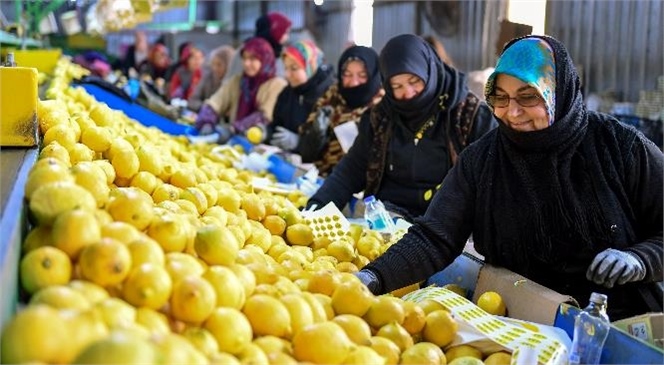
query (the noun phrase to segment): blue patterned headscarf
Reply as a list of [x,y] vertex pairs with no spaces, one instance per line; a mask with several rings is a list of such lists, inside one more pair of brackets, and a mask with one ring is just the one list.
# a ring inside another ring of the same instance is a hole
[[549,119],[549,125],[553,124],[555,117],[555,107],[556,103],[555,96],[556,85],[555,72],[555,64],[553,51],[549,45],[543,39],[532,37],[528,37],[516,42],[504,51],[498,61],[494,72],[490,75],[485,88],[485,96],[493,95],[495,87],[495,79],[498,74],[505,74],[516,78],[531,86],[537,90],[544,99]]

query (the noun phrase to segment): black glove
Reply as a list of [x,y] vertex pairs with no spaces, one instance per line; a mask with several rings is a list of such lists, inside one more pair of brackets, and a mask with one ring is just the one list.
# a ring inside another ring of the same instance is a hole
[[609,248],[599,253],[594,259],[588,269],[586,275],[587,279],[611,289],[615,283],[621,285],[630,282],[643,280],[646,274],[645,266],[641,259],[636,254],[626,251]]
[[357,272],[356,271],[355,276],[359,278],[362,283],[375,295],[379,295],[382,285],[378,278],[372,271],[368,270],[361,270]]

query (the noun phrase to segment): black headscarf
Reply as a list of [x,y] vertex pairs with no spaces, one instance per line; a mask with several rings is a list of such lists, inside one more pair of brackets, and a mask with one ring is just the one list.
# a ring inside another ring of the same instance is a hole
[[[424,39],[416,35],[408,34],[403,34],[390,39],[380,53],[379,64],[383,84],[386,94],[383,98],[384,105],[400,114],[404,123],[412,128],[418,127],[439,110],[440,96],[444,97],[443,104],[448,112],[455,105],[466,98],[468,90],[465,80],[465,75],[443,63],[434,50]],[[409,100],[396,100],[390,86],[390,77],[405,73],[415,74],[425,82],[425,87],[421,94]]]
[[[374,49],[363,46],[353,46],[346,49],[339,58],[337,77],[338,81],[338,91],[345,101],[347,106],[353,109],[367,105],[378,92],[381,86],[381,79],[378,64],[378,55]],[[342,77],[346,65],[349,59],[359,59],[364,63],[368,78],[367,83],[350,88],[343,87]]]
[[[498,258],[496,263],[510,267],[536,266],[537,262],[532,262],[526,258],[535,256],[543,263],[551,264],[568,262],[569,256],[583,249],[590,249],[595,243],[592,238],[605,237],[604,223],[599,202],[594,193],[590,167],[603,164],[598,156],[593,157],[598,161],[586,161],[574,157],[588,129],[588,115],[582,99],[579,76],[567,51],[561,43],[551,37],[537,36],[548,44],[553,50],[555,65],[555,120],[551,126],[541,130],[526,132],[515,131],[500,121],[494,153],[487,155],[486,167],[479,185],[486,188],[478,189],[478,201],[481,206],[481,221],[492,221],[495,231],[484,233],[485,238],[493,242],[485,248],[490,252],[487,257]],[[594,141],[585,141],[583,147],[594,149]],[[505,45],[504,51],[523,38],[518,38]],[[509,242],[491,238],[510,237]],[[539,247],[532,246],[534,242],[540,243]],[[493,92],[488,87],[487,94]]]

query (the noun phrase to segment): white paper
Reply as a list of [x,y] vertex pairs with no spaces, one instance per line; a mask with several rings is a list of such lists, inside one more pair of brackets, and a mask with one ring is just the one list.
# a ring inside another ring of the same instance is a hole
[[344,153],[347,153],[351,146],[352,146],[355,139],[359,133],[357,123],[353,121],[349,121],[334,128],[334,131],[337,138]]

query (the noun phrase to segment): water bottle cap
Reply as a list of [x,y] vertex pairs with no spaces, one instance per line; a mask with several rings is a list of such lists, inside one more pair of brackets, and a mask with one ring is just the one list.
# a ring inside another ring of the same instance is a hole
[[607,296],[603,294],[593,292],[591,295],[590,299],[590,303],[591,302],[599,304],[606,304],[607,300]]
[[363,200],[365,204],[372,203],[370,202],[374,202],[376,201],[375,196],[371,195],[369,196],[364,198]]

